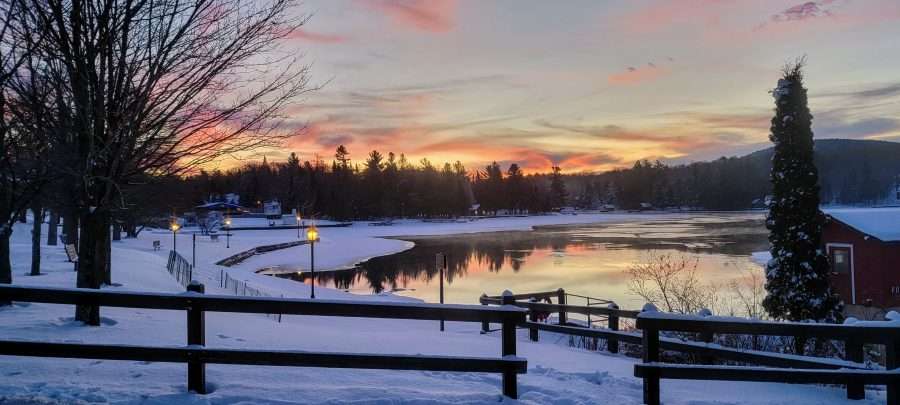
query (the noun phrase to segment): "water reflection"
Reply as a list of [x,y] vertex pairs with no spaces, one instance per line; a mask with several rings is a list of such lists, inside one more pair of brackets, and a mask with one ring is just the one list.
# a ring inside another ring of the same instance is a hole
[[[741,275],[738,268],[758,267],[749,260],[750,252],[767,249],[766,239],[761,214],[708,214],[682,218],[590,225],[545,227],[529,232],[499,232],[432,237],[407,237],[399,238],[415,242],[415,248],[397,254],[369,259],[353,271],[316,272],[316,284],[359,293],[381,293],[387,291],[421,298],[431,302],[437,301],[438,271],[435,264],[435,254],[447,254],[448,267],[446,289],[447,302],[474,303],[482,293],[496,294],[505,289],[521,292],[554,290],[561,287],[571,292],[602,298],[612,299],[620,303],[639,305],[635,298],[627,293],[627,277],[624,271],[632,264],[642,260],[650,249],[664,252],[687,252],[700,258],[698,270],[704,279],[711,281],[727,281]],[[309,283],[308,273],[288,273],[278,275]]]

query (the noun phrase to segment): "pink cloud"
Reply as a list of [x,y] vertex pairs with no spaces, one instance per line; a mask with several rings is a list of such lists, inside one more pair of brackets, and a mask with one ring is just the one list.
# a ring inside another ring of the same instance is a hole
[[295,39],[322,44],[340,44],[348,41],[349,37],[341,35],[331,34],[324,34],[311,32],[301,28],[298,28],[285,38],[291,39]]
[[656,80],[670,73],[670,70],[666,68],[653,65],[646,65],[648,66],[632,67],[627,68],[626,71],[609,75],[607,79],[608,84],[613,85],[635,85]]
[[397,24],[404,27],[434,33],[441,33],[450,31],[455,25],[455,17],[458,4],[456,0],[363,0],[364,4],[388,16]]

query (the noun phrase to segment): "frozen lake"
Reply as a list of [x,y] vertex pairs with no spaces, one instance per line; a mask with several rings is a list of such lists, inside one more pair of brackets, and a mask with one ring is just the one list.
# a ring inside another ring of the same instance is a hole
[[[449,303],[475,303],[482,293],[496,295],[506,288],[518,293],[553,290],[562,287],[571,293],[614,300],[623,308],[639,308],[644,302],[628,292],[626,270],[633,264],[645,261],[650,252],[692,255],[698,257],[698,272],[703,280],[724,285],[748,271],[761,271],[761,267],[750,259],[751,252],[767,250],[766,232],[762,213],[703,213],[676,218],[653,218],[596,224],[540,227],[533,231],[496,232],[458,235],[396,238],[415,242],[416,246],[404,252],[370,259],[353,271],[321,272],[316,273],[316,285],[366,294],[388,291],[433,302],[438,302],[439,291],[435,255],[440,252],[448,256],[448,273],[445,285],[445,301]],[[308,272],[279,274],[309,284]]]

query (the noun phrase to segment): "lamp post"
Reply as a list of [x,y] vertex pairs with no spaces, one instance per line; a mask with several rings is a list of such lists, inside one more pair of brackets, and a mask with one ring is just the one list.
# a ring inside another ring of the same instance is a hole
[[301,230],[301,215],[298,210],[296,215],[297,229],[297,238],[300,239],[301,235],[300,228]]
[[318,238],[318,231],[314,224],[307,229],[306,235],[309,242],[310,248],[310,260],[311,282],[311,293],[310,298],[315,298],[315,279],[314,256],[314,245]]
[[230,215],[227,215],[224,220],[225,227],[226,233],[226,248],[230,248],[230,229],[232,222]]
[[176,237],[177,233],[180,228],[180,226],[178,223],[176,218],[172,218],[174,219],[170,225],[170,230],[172,231],[173,237],[173,250],[176,254],[177,252],[177,241]]

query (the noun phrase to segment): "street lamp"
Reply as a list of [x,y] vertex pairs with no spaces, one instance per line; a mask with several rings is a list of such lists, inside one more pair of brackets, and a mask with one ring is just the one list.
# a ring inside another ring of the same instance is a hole
[[226,233],[226,248],[230,248],[230,229],[232,222],[231,216],[227,215],[224,220],[225,227]]
[[176,218],[172,218],[174,219],[170,225],[170,230],[172,231],[173,237],[173,250],[176,254],[177,252],[177,242],[176,237],[177,233],[180,228],[180,226],[178,223]]
[[306,233],[307,237],[310,247],[310,260],[311,282],[311,293],[310,298],[315,298],[315,279],[314,256],[314,245],[318,240],[318,231],[314,224],[308,228]]

